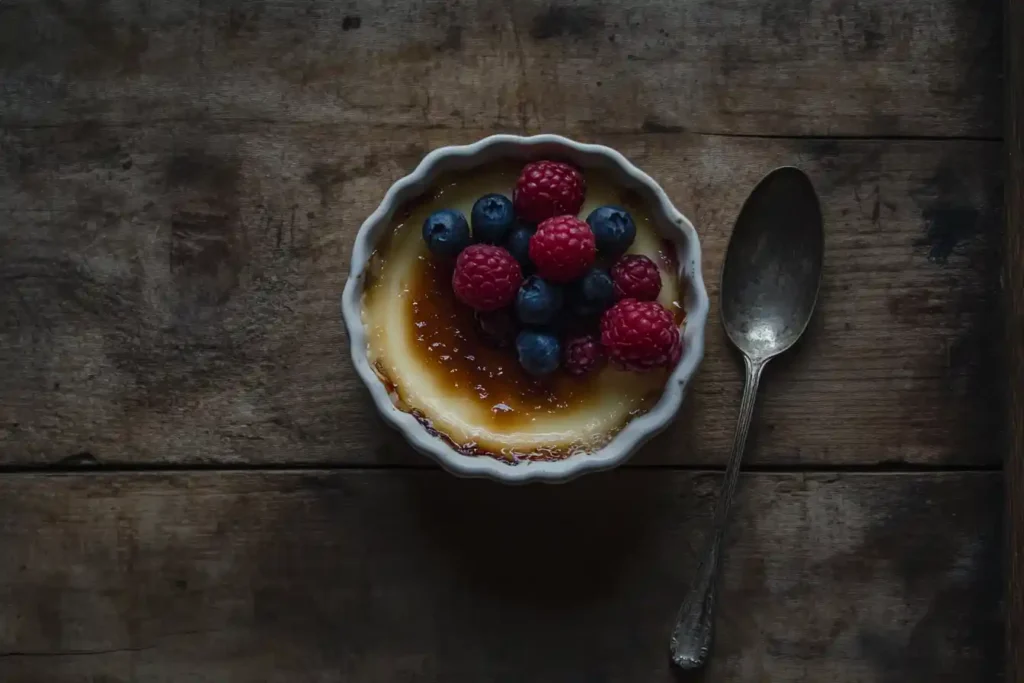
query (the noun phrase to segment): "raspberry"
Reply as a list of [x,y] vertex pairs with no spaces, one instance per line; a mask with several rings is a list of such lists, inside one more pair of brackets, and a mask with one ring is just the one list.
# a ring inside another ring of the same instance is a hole
[[514,189],[513,198],[516,215],[527,222],[538,223],[552,217],[569,214],[574,215],[578,214],[583,205],[586,187],[584,178],[578,170],[569,164],[553,161],[538,161],[527,164],[523,169]]
[[655,263],[648,256],[632,254],[623,256],[615,263],[611,270],[611,274],[614,284],[617,299],[631,298],[640,300],[653,301],[657,299],[662,285],[659,271]]
[[541,277],[553,282],[566,283],[581,277],[593,263],[596,255],[596,245],[594,235],[586,223],[571,215],[565,215],[547,219],[540,224],[536,232],[531,238],[529,246],[529,256]]
[[564,360],[563,365],[568,373],[579,376],[586,374],[600,366],[606,358],[604,349],[601,345],[600,340],[594,335],[585,335],[569,339],[565,345]]
[[518,263],[506,249],[486,244],[477,244],[465,248],[457,258],[452,280],[453,289],[457,298],[467,305],[478,311],[493,311],[504,307],[512,303],[522,282],[522,273]]
[[669,355],[669,367],[675,367],[680,361],[682,354],[682,335],[676,335],[673,346]]
[[640,372],[660,367],[668,367],[679,361],[682,349],[680,333],[670,312],[655,301],[641,301],[626,298],[618,302],[604,314],[601,324],[601,340],[612,361],[626,369]]

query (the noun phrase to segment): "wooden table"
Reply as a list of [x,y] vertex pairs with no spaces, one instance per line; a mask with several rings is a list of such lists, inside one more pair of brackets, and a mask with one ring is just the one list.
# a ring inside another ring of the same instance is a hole
[[658,180],[701,232],[713,307],[723,250],[741,202],[760,176],[781,163],[805,168],[822,197],[827,229],[826,270],[818,313],[800,350],[768,369],[728,545],[714,659],[703,681],[996,682],[1003,675],[1003,368],[999,272],[1002,229],[1001,2],[974,0],[441,1],[5,0],[0,7],[0,681],[5,683],[250,682],[626,683],[674,680],[667,659],[668,631],[706,535],[738,403],[741,373],[716,321],[709,325],[707,357],[678,423],[621,470],[560,487],[508,488],[453,479],[413,452],[377,418],[350,365],[337,307],[355,231],[389,185],[432,148],[498,132],[556,132],[617,147]]

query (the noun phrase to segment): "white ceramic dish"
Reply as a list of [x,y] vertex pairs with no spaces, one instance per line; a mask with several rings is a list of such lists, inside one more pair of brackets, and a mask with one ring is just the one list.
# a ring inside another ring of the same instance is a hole
[[[393,184],[376,210],[362,223],[355,241],[350,274],[342,296],[342,313],[349,337],[353,363],[383,418],[403,434],[412,446],[437,460],[444,468],[457,475],[467,477],[484,477],[511,484],[535,481],[554,483],[568,480],[585,473],[613,468],[627,460],[638,448],[670,423],[681,405],[687,387],[703,357],[705,328],[710,305],[701,272],[701,252],[697,234],[691,222],[673,206],[663,189],[618,152],[605,146],[584,144],[556,135],[521,136],[493,135],[470,145],[442,147],[427,154],[413,172]],[[601,169],[624,187],[637,191],[648,205],[657,231],[676,245],[681,281],[687,284],[683,357],[666,384],[662,397],[648,412],[632,419],[610,442],[596,452],[574,455],[559,461],[509,464],[490,457],[462,455],[431,433],[413,416],[398,409],[368,361],[366,337],[362,317],[363,292],[368,263],[378,243],[388,234],[395,211],[430,188],[439,174],[487,165],[503,159],[528,161],[544,158],[563,159],[586,169]]]

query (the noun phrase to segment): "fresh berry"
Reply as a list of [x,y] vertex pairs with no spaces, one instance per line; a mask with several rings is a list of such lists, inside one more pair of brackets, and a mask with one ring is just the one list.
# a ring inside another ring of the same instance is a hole
[[456,297],[465,304],[478,311],[493,311],[504,307],[512,303],[522,282],[522,273],[518,263],[506,249],[492,245],[478,244],[466,248],[458,255],[452,280],[452,284]]
[[582,317],[587,317],[601,314],[614,303],[615,299],[614,285],[611,277],[607,271],[593,266],[580,279],[572,283],[570,290],[570,296],[573,312]]
[[553,161],[538,161],[527,164],[523,169],[514,189],[513,198],[516,214],[521,218],[529,222],[538,223],[552,217],[569,214],[574,215],[578,214],[584,202],[586,188],[584,179],[579,170],[566,163]]
[[564,367],[568,373],[579,376],[587,374],[600,366],[606,358],[604,349],[596,335],[584,335],[569,339],[565,344]]
[[601,341],[612,361],[628,370],[644,371],[660,367],[666,367],[678,361],[681,351],[680,334],[671,313],[657,302],[624,298],[604,313],[601,324]]
[[474,241],[479,243],[502,244],[513,227],[515,217],[511,200],[500,194],[488,194],[478,199],[474,204],[471,211],[472,234]]
[[565,283],[576,279],[584,274],[594,261],[596,253],[594,235],[586,223],[571,215],[564,215],[545,220],[540,225],[530,241],[529,256],[541,276],[553,282]]
[[455,259],[471,242],[469,225],[464,215],[459,211],[448,209],[444,209],[431,214],[424,222],[422,228],[422,236],[429,250],[433,255],[448,260]]
[[624,208],[609,205],[596,208],[587,216],[587,221],[595,235],[598,252],[603,256],[614,258],[619,256],[626,252],[632,244],[636,235],[636,227],[631,215]]
[[681,335],[677,335],[674,340],[674,344],[670,352],[669,361],[669,367],[675,367],[679,362],[681,358],[683,344]]
[[660,274],[657,266],[651,259],[644,255],[630,254],[621,257],[614,265],[611,270],[611,276],[614,282],[616,298],[621,299],[629,298],[641,300],[652,301],[657,299],[662,286]]
[[501,349],[511,348],[514,344],[518,329],[517,321],[509,308],[504,308],[495,311],[485,312],[476,312],[474,316],[480,335],[487,343],[496,348]]
[[551,284],[537,276],[531,276],[524,281],[517,294],[515,305],[518,317],[521,322],[528,325],[543,325],[552,321],[562,308],[563,298],[562,288]]
[[519,362],[525,371],[531,375],[540,376],[552,373],[559,367],[561,351],[560,343],[557,337],[548,333],[529,330],[524,330],[517,335],[516,345]]
[[536,227],[528,224],[520,223],[514,227],[510,233],[505,246],[508,250],[519,263],[524,272],[531,272],[533,268],[529,255],[529,246],[530,240],[536,231]]

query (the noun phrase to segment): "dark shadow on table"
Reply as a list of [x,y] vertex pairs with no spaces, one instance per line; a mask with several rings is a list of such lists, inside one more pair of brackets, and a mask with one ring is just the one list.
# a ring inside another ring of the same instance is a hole
[[598,600],[626,575],[644,571],[642,567],[630,566],[639,561],[652,528],[666,522],[658,519],[657,505],[666,500],[666,479],[633,470],[591,475],[564,485],[506,486],[486,481],[465,481],[446,476],[417,477],[409,480],[410,496],[419,512],[422,528],[451,559],[455,569],[473,588],[546,608],[557,608]]

